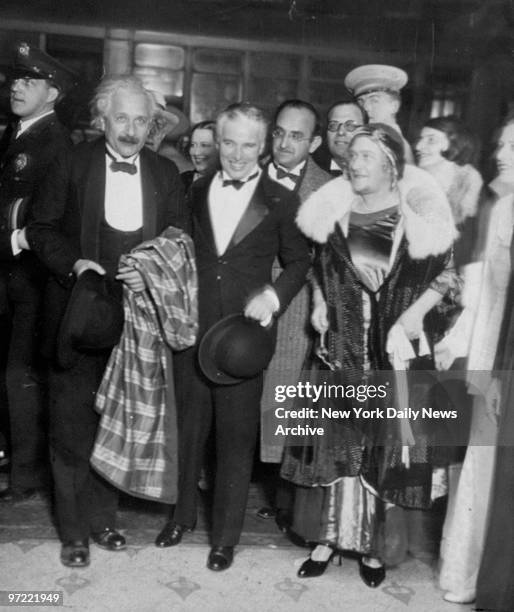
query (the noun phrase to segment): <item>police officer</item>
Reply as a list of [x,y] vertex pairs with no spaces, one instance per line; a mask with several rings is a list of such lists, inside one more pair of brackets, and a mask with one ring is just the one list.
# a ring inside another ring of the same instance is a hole
[[401,104],[400,90],[408,83],[408,74],[398,67],[378,64],[360,66],[352,70],[345,78],[344,84],[366,114],[370,123],[384,123],[391,126],[402,135],[404,146],[404,154],[407,163],[414,164],[414,157],[410,145],[404,137],[397,121],[397,117]]
[[69,135],[54,113],[54,106],[73,82],[73,74],[63,65],[47,54],[22,42],[16,49],[10,92],[11,110],[17,121],[7,127],[0,145],[0,314],[8,315],[10,322],[10,338],[2,338],[2,346],[8,347],[6,381],[10,427],[11,458],[10,485],[0,493],[0,501],[13,503],[29,499],[45,484],[47,469],[44,415],[42,399],[41,370],[37,363],[38,347],[38,321],[46,275],[43,267],[29,250],[25,237],[25,225],[30,219],[32,201],[36,199],[43,178],[52,164],[59,164],[71,154],[71,143]]

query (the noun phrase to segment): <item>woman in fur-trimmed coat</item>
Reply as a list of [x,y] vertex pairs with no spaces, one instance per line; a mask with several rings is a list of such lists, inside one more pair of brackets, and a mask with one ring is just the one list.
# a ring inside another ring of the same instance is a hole
[[[341,178],[334,179],[311,196],[300,209],[297,222],[302,231],[317,244],[315,273],[318,285],[313,292],[312,325],[325,339],[323,360],[333,371],[329,380],[321,372],[317,379],[345,385],[371,383],[370,376],[375,371],[406,368],[416,356],[409,341],[413,341],[418,354],[428,352],[441,333],[441,325],[434,307],[441,301],[454,277],[450,262],[450,252],[456,233],[449,205],[442,190],[426,172],[409,166],[404,169],[402,141],[394,130],[382,124],[368,124],[356,132],[350,146],[350,181]],[[316,576],[323,573],[334,550],[349,549],[363,554],[360,566],[361,577],[368,586],[378,586],[386,576],[380,558],[379,530],[382,501],[414,508],[426,508],[430,504],[431,476],[430,449],[425,440],[411,447],[408,458],[404,447],[412,431],[402,425],[401,432],[378,431],[387,421],[369,421],[363,424],[345,419],[320,419],[315,425],[324,427],[325,434],[286,448],[281,476],[299,485],[328,487],[319,527],[319,545],[299,570],[300,577]],[[385,446],[372,443],[384,434],[392,433],[392,444]],[[354,400],[329,403],[334,408],[350,408],[357,404]],[[414,434],[422,434],[413,422]]]

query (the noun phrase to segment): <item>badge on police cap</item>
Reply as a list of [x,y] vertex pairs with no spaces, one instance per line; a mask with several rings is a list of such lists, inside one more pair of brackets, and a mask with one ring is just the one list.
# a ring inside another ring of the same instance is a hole
[[355,97],[375,91],[384,91],[399,92],[408,82],[408,74],[403,70],[394,66],[373,64],[360,66],[349,72],[344,81],[345,86],[351,94]]
[[25,42],[17,44],[12,73],[12,79],[22,78],[43,79],[50,81],[50,83],[62,92],[64,92],[72,86],[76,79],[75,73],[56,59],[36,47],[32,46]]

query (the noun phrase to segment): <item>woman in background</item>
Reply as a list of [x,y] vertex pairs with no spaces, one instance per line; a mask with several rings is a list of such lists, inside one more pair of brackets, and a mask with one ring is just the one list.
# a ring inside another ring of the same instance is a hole
[[453,116],[433,118],[427,121],[422,129],[415,147],[418,166],[431,173],[444,190],[450,203],[455,223],[460,235],[454,246],[454,259],[457,269],[468,262],[473,250],[473,242],[476,236],[474,222],[478,209],[479,196],[483,183],[481,176],[472,164],[476,155],[475,140],[459,119]]
[[[478,257],[464,269],[463,312],[452,329],[436,348],[436,361],[443,370],[449,367],[455,358],[467,355],[467,377],[470,393],[474,393],[470,438],[454,502],[449,506],[444,528],[441,555],[440,585],[446,592],[443,598],[454,603],[471,603],[476,597],[477,576],[483,551],[496,449],[498,405],[502,406],[502,435],[508,439],[508,431],[512,431],[512,406],[508,404],[512,396],[512,372],[501,389],[493,371],[499,343],[508,342],[507,327],[502,333],[502,319],[512,317],[512,311],[506,309],[508,284],[511,278],[511,256],[514,216],[514,119],[508,119],[502,128],[495,155],[499,175],[489,184],[489,197],[481,209],[479,227],[481,232],[476,247]],[[501,607],[502,598],[509,590],[512,595],[513,538],[511,489],[513,468],[511,448],[498,449],[499,461],[496,486],[497,496],[494,500],[487,559],[491,566],[483,569],[481,582],[483,597],[481,604],[488,610],[511,610],[513,606]],[[507,356],[507,367],[512,368],[512,355],[500,350],[502,358]],[[492,607],[484,599],[494,596],[500,607]]]
[[194,181],[202,176],[214,171],[218,165],[218,153],[215,141],[215,133],[216,125],[214,121],[203,121],[194,125],[191,131],[188,150],[190,158],[195,170],[190,170],[182,173],[181,176],[186,192]]

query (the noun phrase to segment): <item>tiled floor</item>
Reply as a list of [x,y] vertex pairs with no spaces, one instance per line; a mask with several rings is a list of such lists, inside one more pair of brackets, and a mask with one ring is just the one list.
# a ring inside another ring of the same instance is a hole
[[435,581],[435,567],[430,563],[412,559],[389,571],[385,582],[376,590],[367,588],[359,577],[355,559],[345,558],[341,567],[332,564],[321,578],[300,580],[295,573],[308,552],[291,544],[276,528],[273,521],[262,521],[256,517],[256,510],[263,502],[259,487],[252,485],[243,538],[232,567],[219,575],[205,568],[208,546],[204,515],[195,533],[187,534],[179,547],[158,550],[152,543],[166,516],[166,509],[159,505],[123,498],[119,515],[119,526],[130,544],[125,551],[112,554],[91,546],[91,565],[83,570],[63,567],[59,560],[60,545],[53,527],[47,501],[38,499],[12,507],[0,506],[0,590],[62,590],[65,608],[80,611],[168,612],[173,611],[274,612],[289,611],[298,612],[320,610],[358,612],[436,612],[470,610],[471,606],[461,606],[444,603]]

